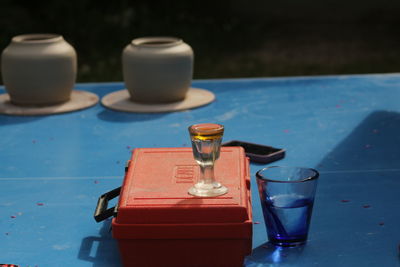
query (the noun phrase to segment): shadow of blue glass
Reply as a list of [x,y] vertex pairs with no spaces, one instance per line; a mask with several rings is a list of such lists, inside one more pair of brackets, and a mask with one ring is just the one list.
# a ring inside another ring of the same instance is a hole
[[302,254],[306,246],[291,247],[287,247],[275,246],[271,243],[267,242],[252,250],[252,254],[245,259],[244,265],[247,267],[256,267],[275,266],[279,266],[282,264],[286,264],[295,266]]
[[108,219],[103,222],[103,225],[99,232],[99,236],[89,236],[82,239],[80,249],[78,255],[78,259],[89,262],[93,263],[92,267],[118,267],[122,266],[119,253],[117,241],[112,238],[111,231],[111,219]]
[[400,114],[396,112],[384,111],[376,111],[367,116],[352,132],[352,133],[336,146],[315,168],[320,171],[341,170],[357,170],[390,169],[399,168],[400,148]]

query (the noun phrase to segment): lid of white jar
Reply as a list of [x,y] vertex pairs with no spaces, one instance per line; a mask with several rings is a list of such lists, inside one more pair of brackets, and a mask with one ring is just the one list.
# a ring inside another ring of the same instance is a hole
[[28,34],[18,35],[12,38],[12,42],[17,43],[31,43],[29,44],[36,43],[49,43],[58,41],[63,40],[63,37],[61,35],[57,34],[45,34],[39,33],[41,34]]
[[184,42],[180,39],[175,37],[168,37],[158,36],[160,37],[154,36],[156,37],[143,37],[135,39],[131,42],[134,46],[149,47],[164,47],[175,46]]

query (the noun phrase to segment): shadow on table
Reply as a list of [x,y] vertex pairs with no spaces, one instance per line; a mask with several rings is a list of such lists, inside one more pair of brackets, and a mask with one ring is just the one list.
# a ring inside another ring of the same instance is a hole
[[45,118],[46,117],[48,117],[44,115],[32,116],[25,116],[7,115],[0,115],[0,126],[10,125],[15,124],[21,124],[34,121]]
[[[321,172],[350,171],[389,169],[399,169],[400,149],[400,113],[387,111],[375,111],[370,114],[345,138],[329,153],[328,153],[315,168]],[[245,263],[245,267],[284,266],[291,265],[296,266],[305,255],[306,246],[291,248],[284,248],[276,247],[269,243],[266,243],[254,249],[251,255],[246,258]]]
[[282,264],[292,264],[295,266],[299,258],[302,254],[305,246],[293,247],[279,247],[267,242],[252,250],[252,254],[245,259],[245,267],[253,267],[276,266]]
[[119,111],[115,111],[107,109],[105,109],[97,114],[98,118],[104,121],[113,122],[136,122],[154,120],[158,119],[168,114],[169,113],[154,113],[156,114],[148,113],[132,113]]
[[400,113],[387,111],[376,111],[372,113],[355,128],[352,133],[336,146],[333,151],[328,154],[316,167],[319,171],[362,170],[393,169],[399,168],[400,149]]
[[93,267],[118,267],[122,266],[119,253],[117,241],[113,239],[110,231],[111,223],[111,219],[108,219],[103,222],[103,225],[99,232],[100,236],[89,236],[82,239],[81,245],[78,256],[78,259],[94,263],[93,264]]

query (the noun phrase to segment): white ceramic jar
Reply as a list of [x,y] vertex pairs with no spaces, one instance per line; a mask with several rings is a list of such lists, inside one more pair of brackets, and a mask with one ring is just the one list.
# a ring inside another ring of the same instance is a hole
[[68,101],[75,83],[77,70],[77,57],[74,48],[64,40],[62,36],[54,34],[26,34],[13,37],[10,44],[3,51],[1,60],[2,76],[6,91],[10,96],[11,102],[18,105],[52,105]]
[[122,54],[123,76],[126,87],[129,92],[131,99],[136,102],[149,103],[164,103],[180,101],[184,99],[190,87],[193,73],[193,52],[190,46],[180,39],[172,37],[145,37],[141,38],[135,39],[126,46]]

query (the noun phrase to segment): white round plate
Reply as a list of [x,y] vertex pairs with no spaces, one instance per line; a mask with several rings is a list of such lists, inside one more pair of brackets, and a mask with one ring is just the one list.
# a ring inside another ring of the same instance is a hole
[[153,113],[170,112],[182,110],[190,109],[198,107],[203,106],[210,103],[215,100],[215,95],[211,92],[207,90],[196,88],[190,88],[184,100],[176,102],[171,103],[149,104],[135,102],[130,99],[129,91],[125,89],[113,92],[107,95],[102,98],[101,103],[106,107],[114,110],[121,111],[129,112],[148,113]]
[[0,94],[0,114],[15,115],[22,115],[26,116],[37,115],[46,115],[62,113],[70,112],[87,108],[92,106],[96,104],[99,99],[97,95],[86,91],[74,90],[71,93],[71,97],[69,101],[59,104],[47,106],[22,106],[13,104],[10,102],[10,98],[8,94]]

